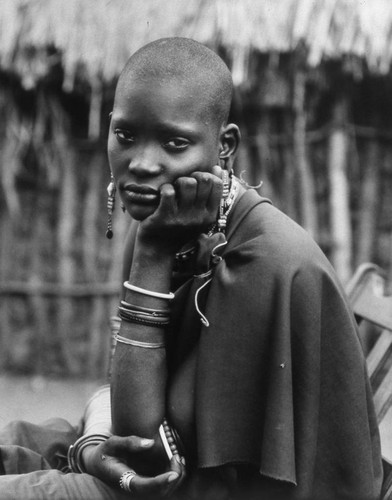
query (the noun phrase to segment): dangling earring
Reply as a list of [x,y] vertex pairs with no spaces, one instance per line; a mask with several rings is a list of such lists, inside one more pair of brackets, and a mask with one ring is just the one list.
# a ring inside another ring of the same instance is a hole
[[227,170],[223,170],[222,173],[223,190],[219,208],[218,229],[219,232],[224,232],[226,228],[227,219],[226,208],[226,201],[229,195],[230,190],[229,181],[229,174]]
[[111,173],[111,180],[107,188],[108,197],[107,202],[107,210],[108,214],[107,227],[106,236],[109,240],[113,237],[112,222],[112,216],[115,206],[115,196],[116,188],[113,176]]

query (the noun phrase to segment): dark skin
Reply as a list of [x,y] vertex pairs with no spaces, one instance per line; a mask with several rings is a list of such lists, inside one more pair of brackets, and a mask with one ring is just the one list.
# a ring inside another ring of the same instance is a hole
[[[186,243],[196,237],[216,220],[222,189],[222,166],[230,171],[239,141],[239,131],[237,125],[220,123],[201,106],[203,99],[202,91],[196,87],[191,89],[173,79],[162,83],[160,76],[143,81],[130,75],[118,84],[111,121],[108,144],[109,161],[119,195],[131,217],[139,222],[128,281],[139,287],[161,293],[169,293],[175,253]],[[185,475],[184,463],[174,457],[169,464],[157,430],[166,413],[166,349],[144,349],[118,343],[115,355],[112,382],[112,417],[114,436],[101,445],[88,447],[83,456],[87,471],[109,483],[118,485],[120,475],[132,466],[139,474],[132,480],[132,489],[144,497],[153,494],[168,495],[180,485]],[[120,333],[124,337],[145,342],[159,342],[165,339],[164,329],[160,328],[123,322]],[[125,298],[130,303],[147,307],[165,308],[169,303],[164,299],[127,291]],[[102,460],[102,453],[108,458]]]

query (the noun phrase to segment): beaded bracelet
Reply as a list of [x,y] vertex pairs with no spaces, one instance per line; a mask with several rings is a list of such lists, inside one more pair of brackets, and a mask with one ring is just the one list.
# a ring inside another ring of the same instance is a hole
[[91,445],[97,445],[105,441],[111,436],[103,434],[91,434],[89,435],[84,435],[77,439],[77,441],[69,447],[67,455],[68,465],[72,472],[82,473],[86,472],[83,465],[82,456],[82,451],[87,447]]
[[169,462],[174,455],[179,455],[179,452],[176,443],[175,437],[173,432],[166,419],[165,418],[159,428],[159,432],[161,439],[162,443],[164,447],[169,460]]
[[156,292],[152,291],[130,284],[129,281],[125,281],[123,284],[126,289],[137,292],[137,293],[149,296],[170,300],[174,299],[175,295],[171,292],[167,293]]

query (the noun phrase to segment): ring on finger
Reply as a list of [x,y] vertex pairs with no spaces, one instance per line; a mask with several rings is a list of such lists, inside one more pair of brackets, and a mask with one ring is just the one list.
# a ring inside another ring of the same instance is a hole
[[137,475],[135,471],[131,469],[127,471],[122,474],[119,481],[120,487],[122,489],[128,492],[133,492],[132,488],[131,487],[131,483],[135,476]]

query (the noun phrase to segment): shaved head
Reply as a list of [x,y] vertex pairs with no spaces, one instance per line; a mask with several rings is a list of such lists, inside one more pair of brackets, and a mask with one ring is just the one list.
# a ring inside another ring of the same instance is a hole
[[188,90],[190,99],[194,95],[200,99],[200,107],[220,126],[227,122],[232,98],[233,86],[231,74],[227,66],[217,54],[205,46],[191,39],[176,37],[156,40],[146,45],[133,54],[127,62],[120,76],[117,87],[117,92],[125,91],[133,80],[142,81],[159,80],[163,86],[165,82],[178,85]]

